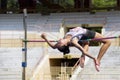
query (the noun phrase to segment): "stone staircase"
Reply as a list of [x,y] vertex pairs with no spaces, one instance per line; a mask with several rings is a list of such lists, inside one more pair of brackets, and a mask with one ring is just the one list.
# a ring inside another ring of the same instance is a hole
[[22,79],[22,75],[21,60],[21,52],[20,54],[21,50],[22,49],[18,49],[16,48],[17,49],[11,48],[0,48],[0,80],[21,80]]
[[7,68],[8,69],[2,68],[0,68],[0,80],[21,80],[22,79],[21,75],[22,77],[21,72],[22,71],[17,71],[17,68],[16,71],[14,69],[13,71]]
[[[120,80],[120,75],[119,77],[120,73],[120,54],[119,56],[120,52],[120,48],[118,47],[110,47],[109,49],[104,56],[101,61],[101,65],[100,72],[97,72],[94,66],[93,60],[90,59],[85,67],[80,71],[75,80]],[[96,47],[97,48],[94,47],[90,48],[90,53],[94,55],[95,57],[97,54],[99,49],[100,48]]]
[[[21,67],[22,63],[21,65],[22,61],[22,52],[21,48],[0,48],[0,80],[22,80],[22,65]],[[26,73],[26,77],[29,78],[31,76],[32,72],[32,71],[35,67],[38,62],[40,62],[40,60],[43,54],[41,53],[43,53],[41,49],[43,48],[28,48],[27,62]]]

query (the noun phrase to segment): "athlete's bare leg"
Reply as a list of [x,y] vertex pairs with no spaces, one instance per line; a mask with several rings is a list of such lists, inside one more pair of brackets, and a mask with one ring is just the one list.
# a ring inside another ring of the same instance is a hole
[[[103,44],[100,49],[99,53],[96,60],[94,60],[96,65],[96,69],[99,65],[100,67],[100,62],[103,56],[109,47],[111,43],[110,40],[105,39],[101,40],[103,39],[100,40],[98,41],[103,43]],[[96,33],[95,38],[104,38],[104,36],[98,33]]]

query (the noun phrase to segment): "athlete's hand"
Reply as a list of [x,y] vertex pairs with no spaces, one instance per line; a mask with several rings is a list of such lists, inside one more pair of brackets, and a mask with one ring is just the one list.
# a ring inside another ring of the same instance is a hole
[[44,33],[42,33],[41,36],[43,39],[46,39],[46,34]]

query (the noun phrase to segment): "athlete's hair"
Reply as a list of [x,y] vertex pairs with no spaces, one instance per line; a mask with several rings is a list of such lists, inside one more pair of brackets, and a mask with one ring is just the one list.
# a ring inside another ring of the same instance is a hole
[[63,54],[68,54],[70,52],[69,47],[70,46],[61,46],[63,47],[59,47],[58,50],[61,52],[63,52]]

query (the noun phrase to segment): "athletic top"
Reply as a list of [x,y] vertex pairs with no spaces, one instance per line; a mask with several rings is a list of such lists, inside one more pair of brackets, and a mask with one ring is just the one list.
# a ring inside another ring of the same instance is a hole
[[87,33],[87,29],[85,29],[81,27],[75,27],[77,28],[70,29],[70,31],[65,34],[68,35],[72,35],[72,36],[71,40],[76,37],[77,37],[79,41],[81,39],[83,35]]

